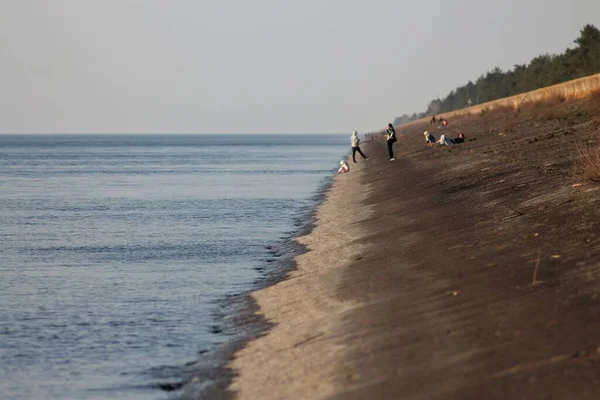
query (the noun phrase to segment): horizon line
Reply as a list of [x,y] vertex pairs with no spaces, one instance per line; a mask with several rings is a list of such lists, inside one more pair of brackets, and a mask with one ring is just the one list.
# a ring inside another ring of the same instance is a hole
[[[38,135],[111,135],[115,136],[122,135],[313,135],[336,134],[346,134],[346,132],[287,132],[283,133],[271,132],[266,132],[262,133],[258,132],[254,132],[250,133],[244,132],[212,133],[208,132],[185,133],[177,132],[170,133],[158,132],[139,132],[117,133],[93,133],[89,132],[83,133],[78,133],[70,132],[64,133],[56,132],[52,133],[48,132],[38,133],[33,132],[31,133],[16,133],[0,132],[0,136],[15,136],[22,135],[24,136],[29,135],[29,136]],[[350,130],[348,134],[353,133]]]

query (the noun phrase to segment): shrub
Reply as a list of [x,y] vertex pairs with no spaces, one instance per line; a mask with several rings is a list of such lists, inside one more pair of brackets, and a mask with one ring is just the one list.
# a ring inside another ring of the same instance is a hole
[[579,158],[576,163],[575,168],[578,175],[595,182],[600,182],[600,146],[596,140],[587,140],[585,145],[577,145],[577,150],[579,154]]

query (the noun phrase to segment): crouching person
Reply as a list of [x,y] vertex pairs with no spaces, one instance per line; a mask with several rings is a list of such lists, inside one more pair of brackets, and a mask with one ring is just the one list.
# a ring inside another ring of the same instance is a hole
[[346,161],[342,160],[340,162],[340,168],[338,169],[338,173],[345,173],[349,172],[350,169],[348,164]]

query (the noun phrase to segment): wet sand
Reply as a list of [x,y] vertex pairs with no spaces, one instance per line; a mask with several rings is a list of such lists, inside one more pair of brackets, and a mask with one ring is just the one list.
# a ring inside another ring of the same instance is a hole
[[[235,397],[245,399],[387,398],[418,399],[600,399],[600,184],[585,181],[572,173],[577,152],[574,144],[590,137],[600,138],[599,98],[508,113],[498,112],[452,120],[446,132],[455,137],[460,130],[469,141],[451,148],[425,146],[422,132],[431,125],[413,125],[402,133],[395,147],[400,158],[391,164],[387,159],[385,145],[374,140],[362,148],[372,159],[351,164],[351,172],[337,177],[317,213],[314,231],[298,240],[309,250],[296,258],[297,266],[282,282],[252,294],[262,316],[273,324],[272,329],[237,352],[229,364],[235,376],[229,390]],[[436,138],[443,131],[433,128]]]

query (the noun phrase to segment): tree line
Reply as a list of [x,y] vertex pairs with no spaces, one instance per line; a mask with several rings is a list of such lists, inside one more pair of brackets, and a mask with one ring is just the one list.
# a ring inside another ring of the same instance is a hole
[[394,120],[394,124],[402,124],[431,115],[448,112],[518,94],[593,74],[600,73],[600,30],[593,25],[589,24],[584,26],[578,38],[574,41],[576,47],[567,49],[562,53],[557,55],[543,54],[532,59],[528,64],[516,65],[511,70],[503,71],[497,67],[481,76],[474,82],[470,81],[465,85],[458,87],[450,92],[445,98],[431,100],[425,112],[401,115]]

